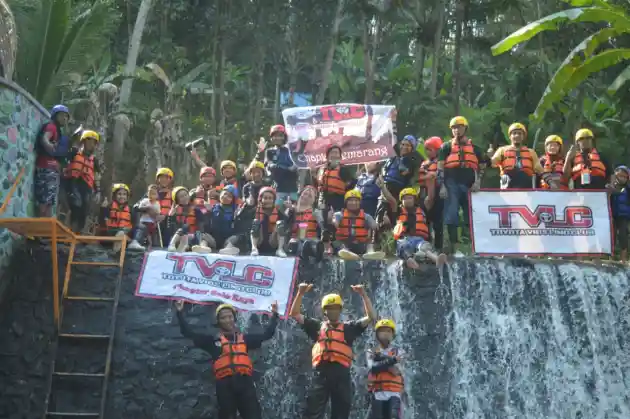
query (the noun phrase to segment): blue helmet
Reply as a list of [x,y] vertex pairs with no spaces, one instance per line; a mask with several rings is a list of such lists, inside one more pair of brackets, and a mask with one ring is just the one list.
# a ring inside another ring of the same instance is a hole
[[225,191],[231,193],[235,200],[236,199],[238,198],[238,189],[233,185],[227,185],[223,187],[222,191]]
[[417,139],[412,135],[405,135],[401,141],[409,141],[414,148],[417,146]]
[[64,105],[58,104],[59,105],[55,105],[51,110],[50,115],[51,113],[51,118],[55,118],[54,117],[57,113],[61,113],[61,112],[65,113],[69,115],[70,113],[68,107]]

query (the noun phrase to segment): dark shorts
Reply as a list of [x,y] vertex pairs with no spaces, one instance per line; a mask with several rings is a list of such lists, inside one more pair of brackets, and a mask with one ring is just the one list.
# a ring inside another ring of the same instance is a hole
[[35,198],[38,204],[43,205],[56,205],[59,191],[60,174],[57,170],[46,168],[35,168]]
[[616,239],[616,243],[619,250],[628,250],[628,240],[629,236],[628,229],[630,223],[629,219],[618,217],[614,217],[613,223],[615,231]]

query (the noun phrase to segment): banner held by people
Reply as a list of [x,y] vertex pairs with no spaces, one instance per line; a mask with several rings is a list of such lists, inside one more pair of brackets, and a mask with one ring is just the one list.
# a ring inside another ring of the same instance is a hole
[[331,105],[302,107],[286,109],[282,111],[288,138],[288,144],[291,151],[293,160],[298,167],[302,168],[322,166],[326,161],[326,152],[331,146],[336,145],[342,149],[342,164],[360,164],[384,160],[395,155],[394,146],[396,139],[394,133],[394,126],[396,119],[396,111],[395,106],[351,104],[337,104]]
[[606,191],[530,191],[506,190],[504,191],[481,191],[470,194],[470,217],[474,252],[481,255],[545,255],[568,256],[591,255],[611,255],[613,250],[613,239],[611,223],[611,215],[608,197]]
[[212,302],[229,303],[239,310],[257,312],[270,312],[270,305],[277,300],[281,317],[286,318],[296,276],[296,258],[256,257],[233,257],[216,254],[178,253],[163,251],[152,251],[146,255],[137,285],[136,295],[141,297],[161,299],[185,300],[196,303],[205,304]]

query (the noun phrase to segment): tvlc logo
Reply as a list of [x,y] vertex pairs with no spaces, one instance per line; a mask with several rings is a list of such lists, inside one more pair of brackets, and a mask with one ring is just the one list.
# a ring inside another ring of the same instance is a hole
[[516,205],[514,206],[489,206],[488,210],[490,214],[496,214],[498,217],[499,228],[513,228],[513,216],[516,216],[523,220],[530,228],[537,228],[544,223],[544,228],[590,228],[594,226],[593,213],[590,207],[576,206],[565,207],[561,217],[557,215],[556,205],[539,205],[532,211],[528,206],[522,205]]

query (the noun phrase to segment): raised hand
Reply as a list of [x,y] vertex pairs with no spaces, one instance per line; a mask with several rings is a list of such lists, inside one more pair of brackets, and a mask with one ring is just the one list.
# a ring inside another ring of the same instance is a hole
[[298,291],[303,294],[308,292],[312,290],[314,284],[300,283],[298,287]]

